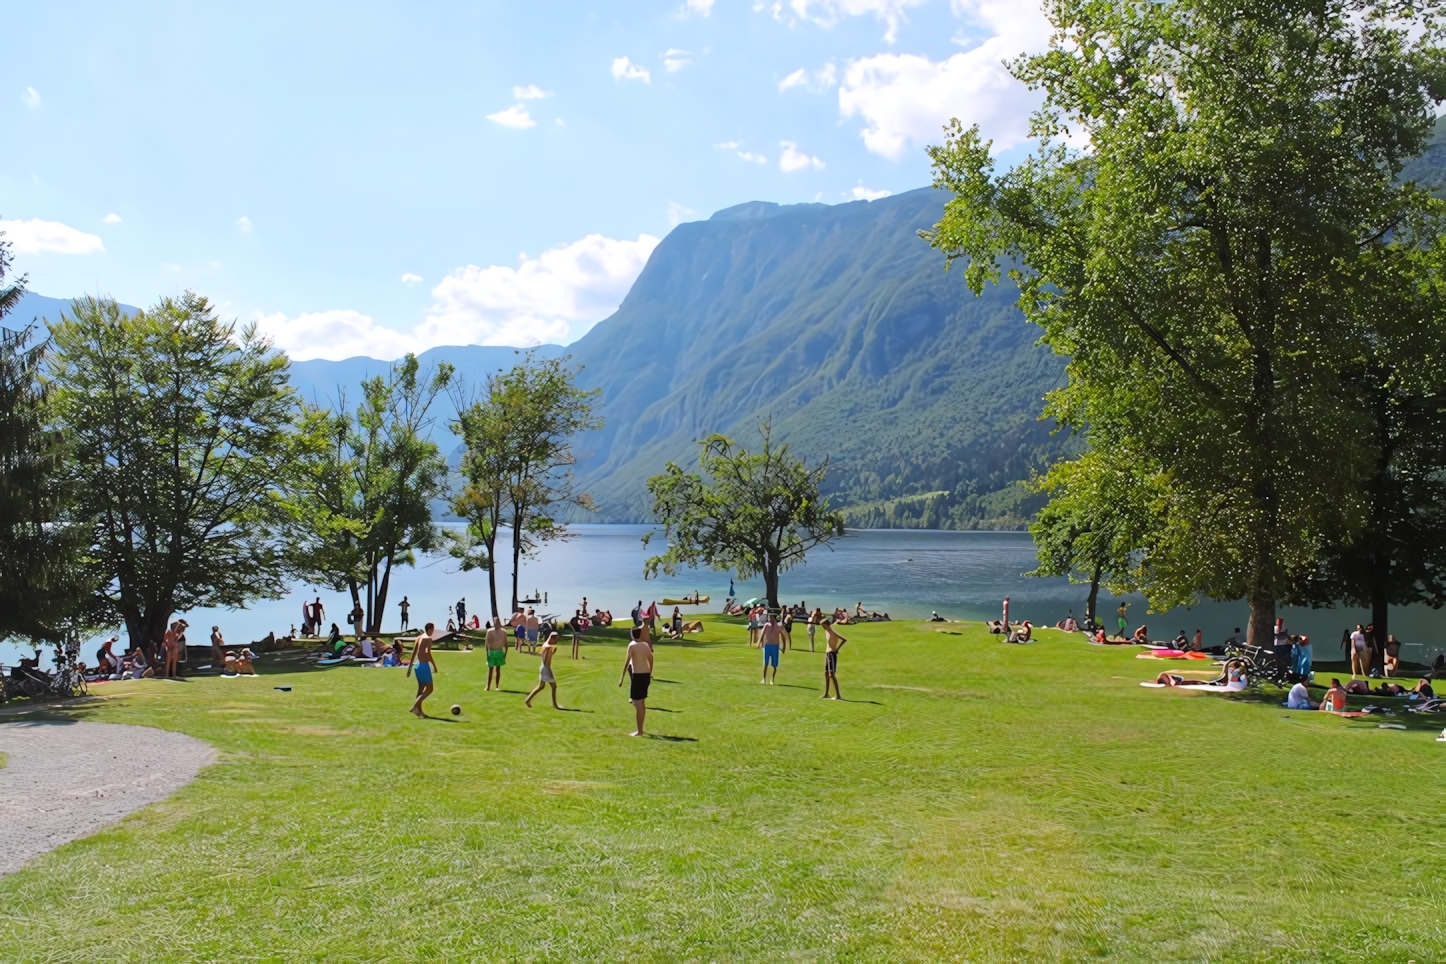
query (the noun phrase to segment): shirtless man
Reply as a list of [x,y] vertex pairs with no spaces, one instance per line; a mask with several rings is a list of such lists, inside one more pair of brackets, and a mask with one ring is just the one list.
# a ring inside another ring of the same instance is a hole
[[225,658],[225,644],[223,636],[218,626],[214,626],[210,638],[214,666],[219,667],[224,666]]
[[760,639],[763,651],[763,677],[760,683],[768,685],[772,683],[769,678],[769,667],[772,666],[775,681],[779,661],[780,643],[782,632],[781,627],[775,621],[773,613],[769,611],[760,631]]
[[632,638],[627,649],[624,668],[618,685],[621,686],[631,672],[630,699],[635,708],[637,729],[630,736],[643,736],[646,711],[646,703],[653,667],[653,651],[651,646],[641,638],[640,628],[635,627],[632,631]]
[[432,651],[433,634],[435,630],[435,623],[428,622],[423,633],[417,637],[411,663],[406,674],[410,676],[415,668],[418,687],[418,693],[410,711],[419,718],[424,718],[426,714],[422,708],[423,701],[433,692],[433,675],[437,670]]
[[486,690],[492,690],[495,675],[496,688],[500,691],[501,668],[505,665],[508,642],[508,635],[500,616],[494,618],[489,624],[485,637],[485,645],[488,673]]
[[552,704],[555,709],[562,709],[557,702],[557,688],[556,679],[551,666],[553,657],[557,651],[559,638],[557,632],[552,632],[543,643],[540,651],[541,659],[539,671],[539,680],[536,686],[525,699],[525,704],[529,709],[532,704],[532,699],[546,686],[551,686],[551,694]]
[[187,624],[183,619],[172,623],[163,638],[163,676],[170,678],[178,677],[178,665],[180,642],[181,637]]
[[841,694],[836,676],[838,651],[848,640],[836,632],[831,621],[825,619],[822,624],[825,633],[826,643],[824,675],[825,683],[825,692],[822,698],[828,699],[831,682],[834,694],[833,699],[841,699]]
[[521,654],[526,637],[526,615],[520,607],[512,614],[509,624],[513,630],[515,638],[516,650],[519,655]]
[[540,621],[532,607],[528,607],[526,613],[525,622],[529,651],[535,654],[539,640],[539,635]]

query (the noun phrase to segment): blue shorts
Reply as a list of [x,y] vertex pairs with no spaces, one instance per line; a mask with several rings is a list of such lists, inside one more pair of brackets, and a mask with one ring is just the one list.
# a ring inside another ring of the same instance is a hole
[[414,665],[414,674],[419,685],[431,684],[433,680],[432,668],[429,663],[421,662]]
[[527,629],[527,641],[530,643],[536,643],[538,640],[538,635],[539,631],[536,629]]
[[776,644],[763,645],[763,651],[764,665],[769,666],[778,667],[779,659],[780,646]]

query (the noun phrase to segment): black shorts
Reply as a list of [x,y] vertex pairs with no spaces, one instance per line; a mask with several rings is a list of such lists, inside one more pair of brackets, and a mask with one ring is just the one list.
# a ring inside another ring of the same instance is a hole
[[825,672],[829,674],[836,674],[838,652],[836,650],[826,652],[825,657]]
[[635,701],[647,700],[651,678],[651,673],[633,673],[631,679],[630,700]]

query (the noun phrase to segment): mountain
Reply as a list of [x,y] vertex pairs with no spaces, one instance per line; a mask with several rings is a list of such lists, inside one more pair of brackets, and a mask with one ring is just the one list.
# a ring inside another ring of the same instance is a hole
[[[62,313],[70,309],[71,300],[53,298],[27,291],[19,300],[14,308],[0,321],[0,325],[13,330],[19,330],[32,323],[42,332],[46,321],[58,321]],[[127,305],[121,305],[122,312],[133,313],[138,309]]]
[[1063,382],[1063,360],[1034,343],[1039,332],[1024,321],[1008,283],[974,297],[957,273],[945,274],[942,257],[916,235],[940,220],[946,196],[927,188],[883,199],[838,205],[751,202],[675,228],[659,245],[617,312],[570,346],[585,385],[602,389],[604,429],[579,440],[581,482],[599,503],[601,521],[636,521],[649,516],[645,480],[670,460],[690,465],[696,457],[695,441],[716,430],[746,442],[756,440],[758,420],[771,417],[776,440],[787,441],[798,455],[830,459],[829,492],[856,526],[1020,527],[1037,506],[1018,482],[1059,454],[1066,442],[1037,419],[1044,394]]

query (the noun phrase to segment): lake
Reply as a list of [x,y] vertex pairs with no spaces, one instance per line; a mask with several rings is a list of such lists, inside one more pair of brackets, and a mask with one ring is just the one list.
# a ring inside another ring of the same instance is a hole
[[[830,549],[814,549],[805,564],[782,575],[780,591],[785,601],[824,607],[863,605],[905,619],[927,618],[933,610],[950,619],[998,618],[1003,597],[1010,596],[1012,619],[1029,618],[1038,625],[1052,625],[1071,611],[1082,618],[1087,588],[1063,580],[1024,577],[1036,562],[1028,533],[915,530],[854,530]],[[698,590],[713,597],[703,613],[716,612],[728,592],[729,574],[694,570],[676,577],[644,581],[642,535],[652,527],[639,525],[577,525],[569,541],[550,544],[521,566],[520,588],[524,596],[534,589],[545,591],[549,602],[539,611],[571,615],[583,596],[622,619],[639,599],[646,603]],[[486,573],[460,573],[451,557],[425,557],[417,568],[395,570],[385,626],[397,626],[396,602],[408,595],[414,625],[430,620],[445,624],[449,606],[465,596],[469,613],[487,614]],[[301,601],[321,595],[329,621],[339,622],[350,607],[346,595],[299,584],[285,600],[259,602],[244,611],[200,610],[188,613],[191,644],[205,643],[211,625],[220,625],[229,645],[244,643],[299,626]],[[1146,622],[1154,639],[1169,639],[1179,630],[1204,630],[1208,643],[1217,644],[1246,622],[1249,608],[1242,603],[1209,602],[1191,609],[1148,615],[1142,598],[1128,597],[1130,627]],[[1422,606],[1392,610],[1392,632],[1405,642],[1405,659],[1427,663],[1446,648],[1446,614]],[[1342,629],[1369,620],[1366,610],[1281,610],[1290,630],[1312,635],[1318,660],[1334,659]],[[1112,623],[1120,600],[1101,592],[1098,611]],[[763,594],[761,579],[734,584],[741,599]],[[0,644],[0,662],[12,663],[18,653],[13,645]],[[506,608],[511,584],[499,585],[499,602]]]

